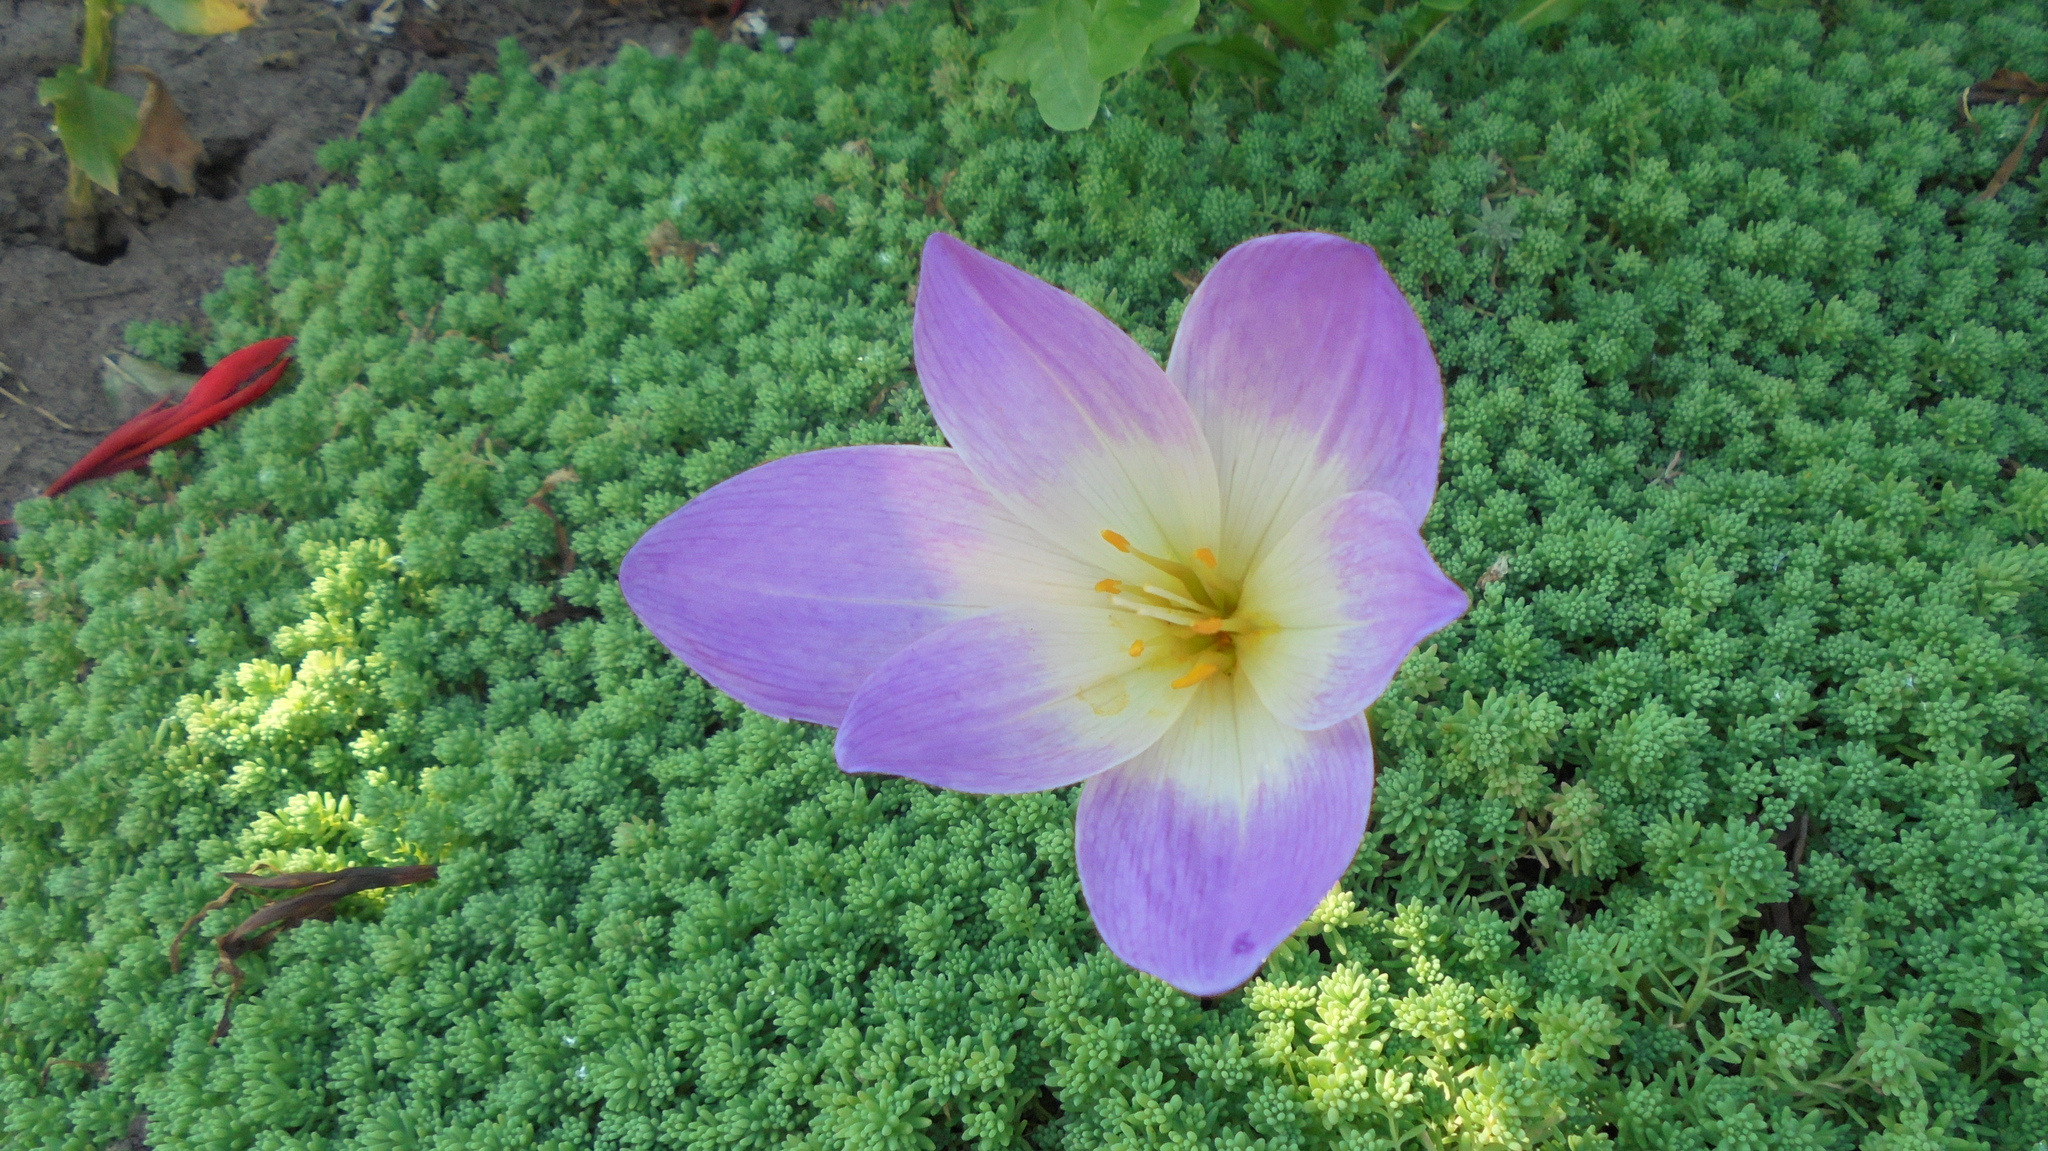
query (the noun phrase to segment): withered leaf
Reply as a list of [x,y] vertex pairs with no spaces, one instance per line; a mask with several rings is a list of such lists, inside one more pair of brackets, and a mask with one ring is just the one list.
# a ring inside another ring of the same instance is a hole
[[58,1066],[66,1066],[82,1071],[95,1082],[105,1082],[109,1076],[108,1066],[105,1060],[98,1060],[90,1062],[59,1058],[53,1058],[46,1063],[41,1076],[41,1083],[46,1086],[52,1069]]
[[2033,80],[2028,74],[2011,69],[1999,68],[1987,79],[1972,84],[1966,89],[1964,98],[1965,108],[1990,103],[2014,104],[2048,95],[2048,85]]
[[561,483],[575,482],[581,478],[572,468],[564,467],[553,472],[546,477],[537,493],[525,502],[542,512],[553,524],[558,546],[556,575],[565,575],[574,569],[577,560],[565,526],[547,501],[549,494]]
[[118,409],[131,413],[137,411],[160,399],[182,397],[199,377],[195,375],[173,371],[153,362],[122,352],[114,352],[101,358],[101,384]]
[[140,134],[135,145],[123,158],[126,165],[153,183],[189,196],[196,192],[195,169],[204,157],[203,148],[189,132],[186,120],[160,77],[148,68],[129,65],[121,70],[143,77],[148,87],[139,109]]
[[[2019,139],[1976,199],[1980,201],[1986,201],[1994,198],[2018,170],[2030,140],[2042,119],[2044,109],[2048,109],[2048,101],[2038,102],[2033,113],[2027,122]],[[2036,162],[2040,158],[2037,150]]]
[[[1994,198],[2018,171],[2028,146],[2048,107],[2048,84],[2036,81],[2026,73],[2000,67],[1987,79],[1972,84],[1963,91],[1960,108],[1962,119],[1967,123],[1973,123],[1970,108],[1990,103],[2013,104],[2035,103],[2034,111],[2022,130],[2019,139],[1976,199],[1981,202]],[[2048,136],[2044,136],[2035,151],[2034,161],[2029,168],[2037,166],[2048,149]]]
[[684,263],[686,270],[694,271],[695,262],[699,254],[707,251],[722,256],[722,251],[717,244],[684,239],[676,225],[670,221],[663,221],[650,230],[644,241],[650,263],[658,265],[667,258],[680,258]]
[[309,919],[332,921],[336,903],[345,896],[372,889],[413,884],[435,879],[439,873],[435,864],[396,867],[356,867],[334,872],[303,872],[268,875],[245,873],[222,873],[230,882],[230,889],[188,920],[171,943],[171,969],[178,970],[179,950],[184,935],[206,915],[225,906],[239,889],[304,890],[299,894],[268,903],[217,940],[219,957],[214,976],[226,972],[231,978],[230,989],[213,1036],[215,1044],[229,1029],[232,1009],[245,976],[235,961],[238,957],[266,946],[280,933]]
[[450,39],[446,25],[405,17],[399,20],[397,31],[407,43],[430,58],[441,58],[450,55],[455,49],[455,43]]
[[658,263],[665,258],[682,255],[683,239],[677,226],[672,221],[662,221],[650,230],[645,239],[645,246],[650,262]]

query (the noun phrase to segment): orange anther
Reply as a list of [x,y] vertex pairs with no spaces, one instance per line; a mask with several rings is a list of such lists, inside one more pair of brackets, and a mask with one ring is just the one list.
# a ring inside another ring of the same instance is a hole
[[1094,590],[1104,593],[1117,594],[1121,592],[1122,588],[1120,581],[1113,579],[1103,579],[1096,584]]
[[1202,662],[1196,664],[1187,674],[1173,681],[1170,686],[1176,689],[1188,688],[1194,686],[1215,675],[1221,669],[1219,664],[1208,662]]
[[1210,569],[1215,569],[1219,564],[1214,552],[1207,548],[1196,548],[1193,553],[1195,558]]
[[1198,634],[1207,635],[1213,635],[1223,630],[1225,621],[1218,617],[1211,617],[1197,621],[1191,625],[1191,630]]
[[1105,529],[1101,533],[1102,538],[1112,546],[1121,552],[1127,553],[1132,550],[1128,540],[1117,532]]
[[1133,642],[1128,650],[1128,654],[1132,657],[1136,657],[1141,656],[1145,648],[1145,642],[1141,639]]

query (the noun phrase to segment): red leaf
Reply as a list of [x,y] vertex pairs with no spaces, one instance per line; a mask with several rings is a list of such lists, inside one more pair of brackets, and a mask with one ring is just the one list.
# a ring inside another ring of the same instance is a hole
[[253,383],[205,407],[187,412],[183,403],[175,411],[175,419],[153,433],[133,449],[134,453],[146,460],[147,456],[162,447],[212,426],[267,392],[293,361],[288,357],[279,361]]
[[[293,341],[294,337],[277,337],[253,344],[228,355],[203,375],[174,407],[164,400],[118,427],[47,488],[44,494],[52,497],[85,480],[109,476],[144,466],[152,452],[215,424],[264,394],[275,384],[292,361],[281,354]],[[248,377],[268,364],[268,370],[251,382]]]
[[118,427],[64,473],[46,489],[45,496],[54,496],[82,481],[112,473],[103,469],[106,464],[142,440],[163,423],[169,412],[171,400],[162,400]]
[[238,385],[260,369],[275,361],[293,341],[293,337],[279,337],[261,341],[238,350],[222,358],[193,385],[179,407],[208,407],[227,395]]

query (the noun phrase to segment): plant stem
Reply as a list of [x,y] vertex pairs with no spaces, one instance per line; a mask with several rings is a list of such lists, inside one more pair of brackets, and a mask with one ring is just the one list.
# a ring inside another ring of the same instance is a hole
[[117,0],[85,0],[86,10],[80,68],[93,83],[104,85],[111,71],[114,25],[118,10]]
[[[104,86],[110,74],[114,40],[114,27],[121,0],[86,0],[80,68],[88,82]],[[75,251],[96,246],[97,232],[95,186],[82,169],[74,163],[69,166],[65,210],[67,241]]]
[[1404,54],[1399,62],[1382,81],[1382,88],[1390,87],[1419,52],[1424,47],[1445,27],[1456,18],[1457,13],[1447,13],[1429,28],[1427,32]]
[[1715,986],[1723,980],[1714,973],[1719,963],[1718,941],[1721,925],[1721,919],[1718,910],[1711,920],[1705,934],[1706,952],[1698,966],[1694,989],[1682,1006],[1678,1021],[1680,1025],[1689,1022],[1698,1011],[1705,1006]]

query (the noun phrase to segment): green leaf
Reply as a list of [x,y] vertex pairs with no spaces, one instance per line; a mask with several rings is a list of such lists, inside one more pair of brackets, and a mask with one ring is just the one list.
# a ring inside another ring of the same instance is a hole
[[177,32],[201,35],[216,35],[251,27],[267,0],[143,0],[144,5],[168,27]]
[[1527,31],[1568,20],[1578,15],[1585,8],[1586,0],[1523,0],[1507,15],[1506,20],[1516,23]]
[[141,128],[135,100],[89,80],[77,65],[64,65],[54,76],[38,82],[38,102],[52,107],[58,134],[72,163],[76,164],[94,183],[111,192],[117,192],[119,161],[136,143]]
[[983,65],[1000,79],[1013,83],[1028,84],[1041,54],[1056,49],[1057,0],[1022,12],[1016,26],[997,43],[983,58]]
[[1318,52],[1324,51],[1335,44],[1334,28],[1323,19],[1312,0],[1237,0],[1254,17],[1305,48]]
[[1311,0],[1315,12],[1321,21],[1333,29],[1340,23],[1359,19],[1363,6],[1362,0]]
[[1105,81],[1138,66],[1155,43],[1166,37],[1185,34],[1192,28],[1199,11],[1200,0],[1101,0],[1089,30],[1091,68],[1096,79]]
[[[1358,19],[1362,8],[1361,0],[1238,0],[1239,4],[1257,19],[1302,48],[1321,55],[1334,47],[1337,41],[1337,28],[1340,24]],[[1469,0],[1444,0],[1451,3],[1469,2]]]
[[1164,53],[1170,68],[1196,66],[1227,75],[1277,80],[1283,69],[1277,54],[1253,37],[1242,33],[1229,35],[1191,36],[1169,46]]
[[1189,30],[1199,10],[1199,0],[1106,0],[1096,9],[1085,0],[1053,0],[1024,12],[1017,24],[983,60],[998,78],[1028,85],[1045,123],[1059,131],[1075,131],[1093,122],[1105,80],[1139,66],[1154,42]]
[[1057,131],[1076,131],[1094,120],[1103,84],[1094,74],[1090,62],[1089,28],[1094,15],[1085,0],[1054,0],[1026,12],[1017,25],[986,57],[987,64],[999,78],[1027,85],[1044,121]]
[[1413,47],[1445,23],[1454,18],[1456,14],[1422,4],[1417,4],[1407,9],[1402,24],[1402,30],[1411,42],[1410,53]]

